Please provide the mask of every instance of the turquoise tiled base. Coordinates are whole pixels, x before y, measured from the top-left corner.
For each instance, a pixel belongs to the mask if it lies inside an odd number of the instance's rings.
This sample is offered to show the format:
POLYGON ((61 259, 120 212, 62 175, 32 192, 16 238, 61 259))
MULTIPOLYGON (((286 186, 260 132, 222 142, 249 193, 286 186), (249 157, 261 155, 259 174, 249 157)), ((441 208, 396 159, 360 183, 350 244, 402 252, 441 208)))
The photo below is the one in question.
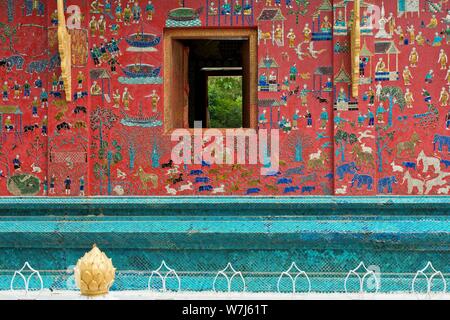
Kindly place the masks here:
MULTIPOLYGON (((27 261, 43 275, 45 287, 57 290, 73 289, 72 269, 77 260, 95 243, 111 257, 118 272, 113 290, 141 290, 147 288, 151 271, 157 269, 163 260, 180 275, 182 291, 210 291, 216 274, 230 262, 237 271, 242 271, 246 282, 247 291, 264 292, 291 291, 291 285, 283 280, 277 288, 278 278, 294 261, 311 279, 311 290, 317 292, 343 292, 345 276, 362 261, 369 267, 380 272, 380 292, 410 291, 414 275, 430 261, 436 269, 442 272, 450 289, 450 206, 448 197, 392 197, 358 198, 311 197, 299 198, 231 198, 151 198, 28 199, 0 199, 0 290, 9 289, 12 274, 27 261)), ((308 290, 307 282, 300 277, 297 291, 308 290)), ((349 279, 347 290, 357 290, 356 279, 349 279)), ((232 289, 239 291, 243 285, 235 282, 232 289)), ((443 284, 435 283, 434 290, 442 290, 443 284)), ((174 289, 177 283, 169 281, 168 287, 174 289)))

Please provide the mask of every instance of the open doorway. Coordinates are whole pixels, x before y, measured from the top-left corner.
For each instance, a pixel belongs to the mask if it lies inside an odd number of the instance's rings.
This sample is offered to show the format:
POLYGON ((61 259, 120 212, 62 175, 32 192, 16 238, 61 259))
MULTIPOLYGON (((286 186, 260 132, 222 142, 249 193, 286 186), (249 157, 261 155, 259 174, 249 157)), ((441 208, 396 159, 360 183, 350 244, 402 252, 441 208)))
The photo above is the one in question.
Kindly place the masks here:
POLYGON ((243 95, 242 82, 243 78, 247 78, 244 74, 243 60, 247 58, 244 56, 248 54, 245 49, 247 40, 225 39, 191 39, 181 41, 184 47, 189 50, 188 67, 189 99, 188 113, 189 121, 189 127, 193 129, 195 121, 201 121, 204 128, 242 128, 244 125, 242 121, 243 117, 242 96, 243 95), (233 94, 237 100, 241 96, 241 113, 238 118, 232 119, 223 119, 227 113, 230 117, 229 109, 236 109, 236 104, 233 100, 233 94), (240 79, 240 92, 236 92, 238 84, 238 79, 240 79), (225 125, 235 123, 237 125, 232 127, 225 125), (239 117, 241 123, 236 123, 239 117), (221 88, 227 92, 220 91, 221 88))
POLYGON ((242 81, 242 75, 231 75, 219 76, 213 75, 208 77, 207 87, 208 93, 208 99, 206 124, 208 128, 241 128, 243 125, 243 100, 242 96, 243 92, 242 81))
POLYGON ((192 28, 188 29, 166 29, 164 35, 165 57, 164 65, 165 75, 165 131, 178 128, 193 128, 196 121, 201 121, 203 128, 257 128, 257 32, 253 29, 212 29, 192 28))

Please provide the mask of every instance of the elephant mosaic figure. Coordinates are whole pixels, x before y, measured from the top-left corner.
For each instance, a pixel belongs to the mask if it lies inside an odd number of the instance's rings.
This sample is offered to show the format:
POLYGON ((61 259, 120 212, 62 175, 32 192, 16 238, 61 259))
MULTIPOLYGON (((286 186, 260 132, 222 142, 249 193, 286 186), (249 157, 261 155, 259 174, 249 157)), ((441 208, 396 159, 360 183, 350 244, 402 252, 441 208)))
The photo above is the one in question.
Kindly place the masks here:
POLYGON ((378 182, 378 193, 384 193, 385 189, 387 188, 387 193, 391 194, 393 191, 393 184, 397 184, 398 182, 398 181, 395 176, 391 176, 380 179, 378 182))
POLYGON ((44 72, 47 68, 49 63, 47 60, 38 60, 36 61, 32 61, 28 66, 27 71, 28 73, 32 73, 37 72, 35 73, 40 73, 44 72))
POLYGON ((24 59, 22 56, 18 55, 16 55, 6 58, 0 60, 0 66, 5 66, 8 72, 12 71, 13 68, 16 67, 16 70, 22 70, 24 65, 25 60, 24 59))
POLYGON ((56 68, 56 67, 60 65, 61 61, 60 56, 59 54, 56 54, 52 56, 49 61, 48 68, 51 71, 56 68))
POLYGON ((355 174, 352 180, 352 182, 351 186, 354 187, 354 184, 357 183, 357 188, 360 189, 365 185, 367 185, 367 189, 372 191, 374 180, 372 176, 366 175, 355 174))
POLYGON ((359 170, 357 167, 355 162, 351 162, 340 166, 336 169, 336 175, 340 176, 339 177, 339 180, 343 180, 346 174, 357 174, 355 173, 359 170))
POLYGON ((436 134, 434 137, 433 144, 434 142, 434 150, 436 150, 436 143, 437 145, 438 151, 443 151, 444 146, 446 146, 448 151, 450 152, 450 136, 445 136, 436 134))

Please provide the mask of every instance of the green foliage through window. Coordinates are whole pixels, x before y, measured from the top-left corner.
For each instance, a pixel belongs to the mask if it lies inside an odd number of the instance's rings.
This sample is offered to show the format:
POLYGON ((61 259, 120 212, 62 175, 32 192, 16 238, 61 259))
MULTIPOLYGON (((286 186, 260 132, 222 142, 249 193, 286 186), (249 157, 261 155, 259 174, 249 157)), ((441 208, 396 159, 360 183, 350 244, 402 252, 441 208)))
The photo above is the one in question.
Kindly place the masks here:
POLYGON ((243 112, 242 107, 243 103, 242 98, 242 76, 212 76, 208 78, 208 107, 210 120, 209 127, 214 128, 242 128, 242 114, 243 112))

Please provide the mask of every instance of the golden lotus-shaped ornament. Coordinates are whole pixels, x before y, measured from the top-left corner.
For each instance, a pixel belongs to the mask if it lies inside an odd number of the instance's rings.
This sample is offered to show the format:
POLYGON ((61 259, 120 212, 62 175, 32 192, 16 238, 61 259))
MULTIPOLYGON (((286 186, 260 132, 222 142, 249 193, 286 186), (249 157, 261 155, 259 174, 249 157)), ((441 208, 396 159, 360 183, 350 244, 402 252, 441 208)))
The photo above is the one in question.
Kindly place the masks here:
POLYGON ((81 295, 92 296, 107 294, 114 281, 116 268, 115 270, 111 259, 106 256, 95 244, 91 251, 87 252, 82 258, 78 260, 76 267, 74 268, 75 280, 78 287, 81 291, 81 295))

